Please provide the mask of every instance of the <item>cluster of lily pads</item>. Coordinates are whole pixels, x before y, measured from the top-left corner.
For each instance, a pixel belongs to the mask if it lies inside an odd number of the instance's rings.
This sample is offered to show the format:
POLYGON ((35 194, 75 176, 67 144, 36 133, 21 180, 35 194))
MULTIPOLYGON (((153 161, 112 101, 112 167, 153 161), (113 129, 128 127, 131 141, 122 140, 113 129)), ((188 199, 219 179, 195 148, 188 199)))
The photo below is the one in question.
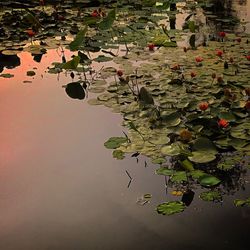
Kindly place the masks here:
MULTIPOLYGON (((104 105, 123 116, 124 136, 112 137, 103 144, 108 148, 113 150, 113 158, 122 159, 129 154, 135 156, 144 155, 151 159, 152 163, 160 165, 155 174, 166 176, 168 185, 174 188, 173 196, 182 196, 181 200, 162 203, 156 208, 160 214, 171 214, 183 211, 192 201, 194 194, 193 189, 200 187, 208 189, 199 196, 206 201, 221 201, 227 189, 236 192, 243 183, 238 183, 249 164, 250 144, 250 88, 249 84, 250 54, 249 37, 246 33, 239 36, 221 30, 212 34, 213 42, 205 35, 202 46, 198 46, 197 39, 201 32, 194 19, 195 13, 193 7, 185 23, 187 30, 171 30, 161 22, 170 16, 172 21, 179 10, 170 11, 169 6, 173 1, 155 1, 153 10, 152 3, 131 12, 131 6, 109 10, 96 8, 76 15, 74 26, 76 35, 73 41, 67 41, 65 30, 58 33, 62 41, 75 54, 69 61, 62 55, 62 62, 56 62, 48 72, 58 74, 64 70, 71 71, 72 82, 64 86, 67 94, 74 99, 85 99, 87 92, 100 93, 96 98, 87 100, 90 105, 104 105), (104 67, 93 75, 91 61, 102 62, 112 61, 117 67, 104 67), (189 38, 185 47, 177 47, 178 41, 189 38), (121 44, 125 49, 125 56, 118 56, 121 44), (92 52, 103 52, 97 57, 93 57, 92 52), (76 72, 80 76, 79 80, 75 81, 76 72)), ((40 30, 44 25, 34 12, 26 12, 26 18, 40 30)), ((46 43, 30 46, 36 52, 47 47, 46 43)), ((235 205, 240 206, 249 205, 249 200, 236 200, 235 205)), ((61 24, 56 26, 60 30, 64 25, 64 19, 61 24)), ((72 11, 71 19, 75 17, 76 12, 72 11)), ((47 36, 44 32, 41 39, 47 36)), ((40 36, 34 34, 36 40, 40 36)), ((69 16, 65 14, 67 22, 69 16)))
MULTIPOLYGON (((190 203, 190 196, 193 200, 191 186, 199 185, 209 190, 201 193, 200 198, 206 201, 221 201, 226 188, 229 186, 227 177, 236 178, 236 182, 240 179, 245 167, 249 167, 250 135, 249 101, 250 97, 249 82, 249 38, 246 34, 239 37, 232 33, 218 32, 216 41, 207 41, 203 47, 196 47, 191 36, 188 47, 176 47, 175 41, 158 26, 150 31, 150 35, 143 29, 139 29, 135 32, 128 33, 128 37, 135 35, 145 42, 138 44, 136 40, 134 45, 129 47, 126 55, 121 57, 113 56, 113 61, 119 66, 115 67, 104 67, 99 73, 99 79, 94 79, 88 88, 85 80, 72 83, 66 87, 73 98, 78 98, 81 92, 88 90, 95 93, 104 92, 95 98, 87 101, 93 105, 104 105, 123 115, 123 124, 127 129, 125 136, 111 137, 104 145, 108 148, 113 150, 113 158, 123 159, 126 154, 147 156, 156 164, 160 164, 160 168, 156 170, 156 174, 167 176, 169 185, 175 188, 177 193, 180 192, 182 197, 181 201, 171 201, 160 204, 157 208, 158 213, 171 214, 183 211, 190 203)), ((80 62, 82 53, 86 50, 86 39, 88 32, 86 27, 68 47, 73 51, 78 51, 78 55, 70 61, 56 66, 57 69, 68 69, 80 71, 80 62)), ((120 33, 114 33, 120 43, 126 34, 115 21, 117 14, 115 10, 111 10, 105 18, 91 28, 97 29, 96 36, 100 35, 100 31, 110 30, 114 32, 121 29, 120 33)), ((236 201, 236 205, 248 205, 248 201, 236 201)), ((240 186, 230 186, 231 190, 237 191, 240 186)), ((106 42, 105 46, 114 48, 106 42)), ((86 65, 86 55, 84 55, 86 65)))

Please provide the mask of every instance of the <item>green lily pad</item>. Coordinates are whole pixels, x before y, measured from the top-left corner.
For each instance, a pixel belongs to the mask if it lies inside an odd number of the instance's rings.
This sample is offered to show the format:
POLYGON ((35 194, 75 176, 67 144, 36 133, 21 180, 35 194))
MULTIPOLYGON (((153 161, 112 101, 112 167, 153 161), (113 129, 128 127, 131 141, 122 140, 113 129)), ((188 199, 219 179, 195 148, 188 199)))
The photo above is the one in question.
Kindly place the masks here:
POLYGON ((26 75, 27 73, 27 76, 33 76, 37 74, 33 71, 27 71, 26 75))
POLYGON ((171 215, 177 213, 183 212, 184 211, 186 207, 183 202, 179 201, 169 201, 171 202, 166 202, 158 205, 156 210, 157 210, 158 213, 164 215, 171 215))
POLYGON ((165 167, 162 167, 156 170, 156 174, 161 175, 169 176, 173 175, 175 171, 171 169, 169 169, 165 167))
POLYGON ((181 150, 178 144, 170 144, 172 145, 163 146, 161 149, 161 153, 165 155, 172 156, 176 156, 180 154, 181 152, 181 150))
POLYGON ((206 201, 220 201, 222 199, 222 195, 217 191, 207 191, 209 192, 205 192, 201 193, 199 197, 203 200, 206 201))
POLYGON ((187 181, 187 175, 185 171, 176 171, 171 177, 171 181, 174 182, 179 183, 187 181))
POLYGON ((192 156, 189 156, 188 159, 193 162, 198 163, 207 163, 212 161, 216 159, 216 155, 214 153, 208 152, 207 153, 204 151, 194 151, 193 153, 192 151, 192 156))
POLYGON ((199 183, 203 186, 209 187, 217 185, 221 182, 217 177, 207 174, 202 175, 199 179, 198 178, 199 183))
POLYGON ((247 200, 242 200, 238 199, 234 200, 234 203, 236 207, 248 206, 249 208, 250 204, 250 198, 245 199, 247 200))
POLYGON ((127 142, 127 138, 123 137, 112 137, 108 139, 109 140, 105 142, 104 145, 106 148, 111 149, 115 149, 117 148, 124 143, 127 142))
POLYGON ((10 78, 14 77, 14 75, 9 73, 5 73, 7 74, 0 74, 0 77, 6 78, 10 78))
POLYGON ((112 154, 114 158, 121 160, 125 158, 124 152, 120 150, 114 150, 112 154))

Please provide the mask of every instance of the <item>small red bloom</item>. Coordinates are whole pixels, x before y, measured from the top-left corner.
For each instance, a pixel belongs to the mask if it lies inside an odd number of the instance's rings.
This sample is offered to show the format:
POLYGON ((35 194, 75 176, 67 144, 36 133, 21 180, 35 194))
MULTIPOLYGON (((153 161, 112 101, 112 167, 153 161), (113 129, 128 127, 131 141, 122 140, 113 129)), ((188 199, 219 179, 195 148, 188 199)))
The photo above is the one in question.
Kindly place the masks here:
POLYGON ((219 83, 223 83, 224 82, 222 77, 220 76, 218 77, 217 78, 217 82, 219 83))
POLYGON ((58 15, 57 19, 60 21, 64 21, 65 19, 65 17, 61 15, 58 15))
POLYGON ((26 34, 27 33, 29 37, 31 37, 35 36, 36 33, 31 29, 27 29, 29 30, 26 30, 26 34))
POLYGON ((93 10, 93 12, 91 14, 92 17, 98 17, 99 15, 98 11, 97 10, 93 10))
POLYGON ((227 35, 226 34, 225 32, 219 32, 218 35, 223 38, 227 35))
POLYGON ((123 74, 123 71, 121 70, 117 70, 117 74, 120 78, 123 74))
POLYGON ((250 61, 250 55, 249 55, 245 57, 248 59, 246 60, 250 61))
POLYGON ((192 78, 196 77, 197 74, 195 72, 191 72, 190 75, 192 78))
POLYGON ((239 37, 235 40, 240 43, 241 42, 241 38, 239 37))
POLYGON ((204 111, 208 108, 209 104, 207 102, 203 102, 199 104, 199 109, 203 111, 204 111))
POLYGON ((203 58, 199 56, 195 58, 196 62, 199 63, 203 61, 203 58))
POLYGON ((223 54, 223 51, 219 50, 216 52, 217 57, 218 55, 220 58, 223 54))
POLYGON ((224 119, 220 119, 218 122, 219 127, 224 128, 228 127, 229 123, 228 121, 224 119))
POLYGON ((147 47, 148 47, 150 51, 154 51, 155 46, 152 42, 151 44, 148 44, 147 47))
POLYGON ((176 70, 180 70, 180 65, 178 64, 176 64, 172 67, 170 68, 175 71, 176 70))

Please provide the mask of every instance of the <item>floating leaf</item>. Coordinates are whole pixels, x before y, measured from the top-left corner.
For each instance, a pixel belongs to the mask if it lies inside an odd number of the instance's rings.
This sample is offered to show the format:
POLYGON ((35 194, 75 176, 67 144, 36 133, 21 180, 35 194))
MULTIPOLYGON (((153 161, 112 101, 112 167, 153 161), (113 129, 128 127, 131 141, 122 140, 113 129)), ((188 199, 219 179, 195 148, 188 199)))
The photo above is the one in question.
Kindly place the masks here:
POLYGON ((216 159, 216 155, 213 153, 208 153, 210 152, 206 153, 205 151, 194 151, 193 153, 192 151, 192 156, 189 156, 188 159, 193 162, 198 163, 205 163, 210 162, 216 159))
POLYGON ((203 200, 206 201, 220 201, 222 198, 221 194, 217 191, 207 191, 209 192, 205 192, 201 193, 199 197, 203 200))
POLYGON ((112 154, 114 158, 121 160, 125 158, 124 152, 120 150, 114 150, 112 154))
POLYGON ((145 104, 150 104, 148 105, 152 104, 152 105, 154 104, 154 100, 152 96, 145 87, 142 87, 139 92, 139 100, 145 104))
POLYGON ((169 176, 173 175, 175 171, 171 169, 167 169, 166 167, 162 167, 156 170, 156 174, 161 175, 169 176))
POLYGON ((157 208, 157 212, 160 214, 167 215, 171 215, 177 213, 183 212, 186 207, 185 206, 183 202, 179 201, 169 201, 171 202, 166 202, 158 205, 157 208))
POLYGON ((172 156, 176 156, 180 154, 181 153, 181 149, 179 145, 177 144, 170 144, 172 145, 163 146, 161 149, 161 153, 165 155, 172 156))
POLYGON ((26 75, 27 73, 27 76, 33 76, 37 74, 33 71, 27 71, 26 75))
POLYGON ((246 206, 250 206, 250 198, 245 199, 247 200, 242 200, 238 199, 234 200, 234 202, 235 206, 239 207, 246 206))
POLYGON ((111 149, 115 149, 119 147, 124 143, 127 142, 127 138, 123 137, 112 137, 108 139, 109 140, 105 142, 104 145, 106 148, 111 149))
POLYGON ((198 180, 200 184, 207 187, 214 186, 220 183, 221 182, 217 177, 207 174, 205 174, 201 176, 198 180))
POLYGON ((10 78, 14 77, 14 75, 9 73, 5 73, 7 74, 0 74, 0 77, 6 78, 10 78))
POLYGON ((187 175, 185 171, 176 171, 171 177, 171 181, 174 182, 179 183, 187 181, 187 175))

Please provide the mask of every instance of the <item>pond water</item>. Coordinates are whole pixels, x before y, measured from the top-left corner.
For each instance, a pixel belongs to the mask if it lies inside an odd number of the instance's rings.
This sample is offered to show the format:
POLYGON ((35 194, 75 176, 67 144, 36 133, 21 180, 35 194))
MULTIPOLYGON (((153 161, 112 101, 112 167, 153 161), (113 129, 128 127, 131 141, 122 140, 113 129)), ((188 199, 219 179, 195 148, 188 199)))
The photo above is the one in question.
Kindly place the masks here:
MULTIPOLYGON (((53 62, 62 60, 56 49, 51 49, 44 54, 40 63, 36 62, 30 52, 22 52, 17 55, 20 59, 20 65, 3 69, 3 73, 14 74, 13 78, 0 78, 0 121, 0 249, 7 250, 81 249, 92 250, 162 250, 201 249, 242 250, 249 249, 250 210, 246 207, 239 208, 234 206, 235 192, 238 198, 250 197, 249 180, 250 182, 249 170, 244 175, 244 183, 241 183, 242 175, 238 178, 234 187, 228 188, 222 202, 206 202, 199 199, 199 195, 204 189, 196 187, 193 201, 185 212, 172 216, 161 216, 155 210, 156 206, 167 199, 175 199, 168 195, 173 188, 166 189, 166 180, 164 176, 156 175, 155 170, 160 166, 152 164, 145 156, 136 158, 127 156, 122 162, 113 158, 111 151, 106 149, 103 144, 109 137, 121 135, 126 129, 121 126, 122 118, 120 114, 113 113, 106 107, 88 105, 87 100, 96 95, 89 93, 88 99, 82 100, 71 99, 65 92, 64 85, 72 81, 70 75, 64 74, 57 75, 48 73, 48 68, 53 62), (150 202, 140 205, 138 201, 146 193, 152 194, 150 202), (34 70, 36 75, 31 77, 25 74, 30 70, 34 70), (131 183, 129 176, 133 177, 131 183)), ((95 63, 91 66, 97 71, 103 66, 116 65, 107 63, 95 63)), ((65 50, 66 59, 70 57, 71 52, 65 50)))

